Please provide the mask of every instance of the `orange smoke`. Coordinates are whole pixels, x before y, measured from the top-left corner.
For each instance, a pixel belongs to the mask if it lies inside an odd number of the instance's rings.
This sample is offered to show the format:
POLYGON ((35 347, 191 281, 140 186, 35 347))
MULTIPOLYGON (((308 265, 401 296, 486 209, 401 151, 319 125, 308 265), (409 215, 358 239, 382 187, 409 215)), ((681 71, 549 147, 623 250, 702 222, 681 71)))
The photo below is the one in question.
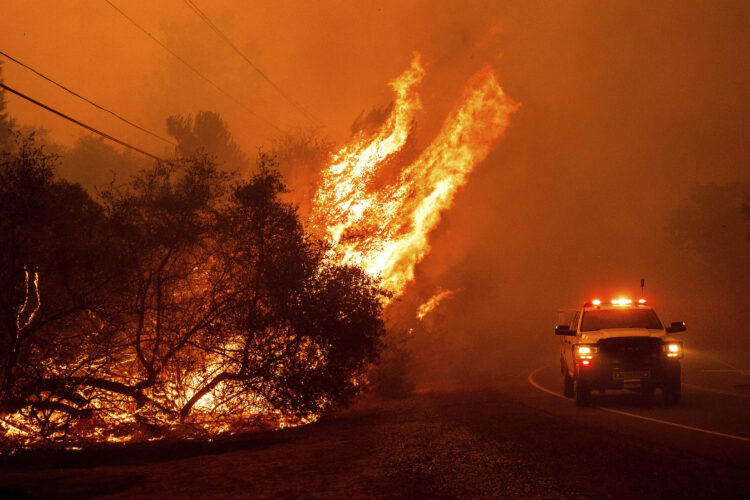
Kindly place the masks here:
POLYGON ((495 140, 501 136, 509 124, 509 116, 520 106, 505 95, 491 69, 486 67, 471 78, 457 104, 447 117, 433 142, 412 163, 401 170, 396 181, 378 189, 373 188, 373 178, 379 170, 402 149, 409 135, 415 114, 422 107, 416 88, 424 75, 419 54, 415 55, 410 67, 390 85, 394 88, 395 99, 389 116, 377 132, 367 137, 361 133, 334 155, 330 165, 322 173, 322 179, 313 202, 313 223, 323 228, 333 244, 331 258, 341 264, 359 265, 372 275, 381 277, 384 287, 396 297, 402 295, 408 283, 414 279, 414 268, 430 250, 428 235, 439 223, 441 213, 452 205, 456 191, 467 182, 468 175, 476 165, 486 158, 495 140))

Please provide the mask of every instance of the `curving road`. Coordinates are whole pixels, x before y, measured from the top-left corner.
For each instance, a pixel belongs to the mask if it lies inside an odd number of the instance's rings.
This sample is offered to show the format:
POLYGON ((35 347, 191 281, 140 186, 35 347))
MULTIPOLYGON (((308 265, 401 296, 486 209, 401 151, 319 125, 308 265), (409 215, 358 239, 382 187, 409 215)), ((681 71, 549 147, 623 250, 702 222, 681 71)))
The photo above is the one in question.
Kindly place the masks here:
POLYGON ((527 377, 528 386, 526 390, 516 389, 514 394, 536 407, 553 413, 563 418, 595 426, 684 451, 693 454, 750 469, 750 370, 727 365, 718 360, 705 358, 683 361, 683 387, 682 402, 676 406, 662 405, 659 392, 652 403, 643 403, 637 394, 624 391, 609 391, 602 395, 595 392, 591 408, 578 408, 572 400, 562 395, 562 379, 558 367, 544 366, 533 370, 527 377))

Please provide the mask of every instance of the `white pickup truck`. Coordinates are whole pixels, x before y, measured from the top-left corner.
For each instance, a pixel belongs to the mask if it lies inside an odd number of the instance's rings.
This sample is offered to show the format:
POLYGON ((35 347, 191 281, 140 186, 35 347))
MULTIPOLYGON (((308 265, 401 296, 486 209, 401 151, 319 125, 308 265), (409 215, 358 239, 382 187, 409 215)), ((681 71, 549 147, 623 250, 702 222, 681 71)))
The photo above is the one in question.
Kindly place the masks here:
POLYGON ((683 353, 683 343, 670 335, 687 330, 683 322, 674 322, 665 328, 652 308, 646 305, 646 300, 616 299, 606 305, 599 300, 585 303, 581 308, 559 310, 555 334, 560 336, 560 359, 566 397, 574 397, 577 405, 586 407, 590 404, 592 390, 598 390, 602 393, 608 389, 627 389, 638 392, 646 399, 651 399, 657 387, 661 390, 664 403, 669 406, 679 403, 681 394, 680 363, 683 353))

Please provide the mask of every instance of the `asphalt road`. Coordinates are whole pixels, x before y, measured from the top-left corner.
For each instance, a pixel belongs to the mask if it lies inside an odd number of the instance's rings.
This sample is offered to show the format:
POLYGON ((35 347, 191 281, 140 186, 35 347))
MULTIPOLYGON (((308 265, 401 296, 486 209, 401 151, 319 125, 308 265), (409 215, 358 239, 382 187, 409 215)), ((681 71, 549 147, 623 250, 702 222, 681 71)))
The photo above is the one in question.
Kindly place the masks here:
POLYGON ((704 358, 683 361, 683 391, 681 404, 673 407, 663 405, 658 391, 653 403, 644 403, 636 394, 626 391, 609 391, 602 395, 595 392, 592 408, 577 408, 572 401, 562 396, 562 378, 556 366, 543 366, 529 373, 527 381, 538 393, 535 399, 533 391, 514 390, 517 398, 527 397, 528 403, 566 419, 594 424, 604 429, 627 433, 635 438, 648 440, 701 456, 750 468, 750 370, 727 365, 716 359, 704 358))
POLYGON ((333 419, 300 428, 233 438, 213 443, 145 443, 140 447, 95 454, 75 454, 49 461, 44 456, 6 464, 0 472, 0 497, 228 498, 750 498, 750 392, 747 387, 749 375, 740 368, 723 366, 720 361, 694 360, 685 363, 683 403, 676 407, 664 407, 658 400, 648 406, 629 393, 609 393, 595 398, 592 408, 580 408, 560 395, 561 378, 553 365, 509 369, 508 373, 480 388, 424 391, 397 402, 368 399, 333 419))

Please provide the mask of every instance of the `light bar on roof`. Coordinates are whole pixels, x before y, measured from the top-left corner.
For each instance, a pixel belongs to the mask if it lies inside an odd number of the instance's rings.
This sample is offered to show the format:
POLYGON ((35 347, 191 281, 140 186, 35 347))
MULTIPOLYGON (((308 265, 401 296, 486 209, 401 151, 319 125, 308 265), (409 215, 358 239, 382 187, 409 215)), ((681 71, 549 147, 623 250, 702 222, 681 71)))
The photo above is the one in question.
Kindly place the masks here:
POLYGON ((620 305, 622 306, 627 305, 631 305, 633 301, 632 300, 632 299, 623 298, 619 298, 617 299, 613 299, 611 303, 614 305, 620 305))

